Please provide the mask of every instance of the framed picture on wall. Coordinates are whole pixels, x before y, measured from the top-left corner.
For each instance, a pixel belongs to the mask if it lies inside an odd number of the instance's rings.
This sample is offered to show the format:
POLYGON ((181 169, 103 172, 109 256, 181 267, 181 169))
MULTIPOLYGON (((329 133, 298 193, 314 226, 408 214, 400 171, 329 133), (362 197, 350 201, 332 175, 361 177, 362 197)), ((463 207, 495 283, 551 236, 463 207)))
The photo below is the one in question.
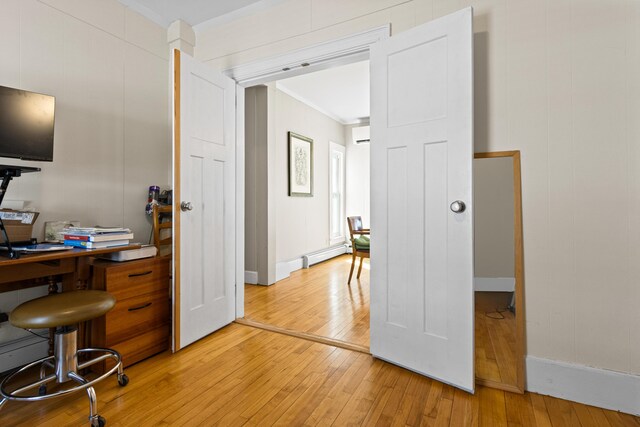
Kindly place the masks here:
POLYGON ((313 196, 313 140, 304 136, 292 132, 288 132, 288 184, 289 196, 305 197, 309 197, 313 196))

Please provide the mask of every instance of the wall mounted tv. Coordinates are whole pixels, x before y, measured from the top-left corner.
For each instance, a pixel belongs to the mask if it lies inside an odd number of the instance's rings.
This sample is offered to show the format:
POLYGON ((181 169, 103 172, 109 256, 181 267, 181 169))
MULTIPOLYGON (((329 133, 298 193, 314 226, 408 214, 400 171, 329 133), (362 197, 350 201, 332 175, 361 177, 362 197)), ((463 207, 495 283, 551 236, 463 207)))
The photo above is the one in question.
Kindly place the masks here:
POLYGON ((54 121, 55 98, 51 96, 12 88, 0 86, 0 157, 10 157, 24 160, 53 161, 54 121))

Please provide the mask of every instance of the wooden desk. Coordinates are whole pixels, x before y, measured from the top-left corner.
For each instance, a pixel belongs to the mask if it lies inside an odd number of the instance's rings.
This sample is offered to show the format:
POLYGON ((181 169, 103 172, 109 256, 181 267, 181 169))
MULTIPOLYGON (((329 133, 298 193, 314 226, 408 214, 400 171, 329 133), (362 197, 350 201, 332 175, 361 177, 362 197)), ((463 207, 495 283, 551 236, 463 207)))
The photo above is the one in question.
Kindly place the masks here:
MULTIPOLYGON (((22 254, 19 259, 0 258, 0 292, 6 292, 46 285, 50 294, 58 291, 58 282, 62 282, 62 292, 67 291, 87 289, 90 276, 90 269, 89 258, 104 254, 125 250, 141 248, 139 244, 100 249, 75 249, 35 254, 22 254)), ((50 333, 49 346, 51 354, 53 347, 53 334, 50 333)), ((79 336, 80 340, 88 339, 81 330, 79 336)))
POLYGON ((50 291, 57 291, 57 282, 62 281, 64 291, 79 289, 85 289, 89 278, 89 263, 88 258, 103 254, 138 248, 140 244, 100 249, 79 249, 31 254, 24 254, 18 259, 0 258, 0 293, 48 284, 56 285, 56 289, 50 289, 50 291), (32 280, 47 278, 47 283, 32 280))

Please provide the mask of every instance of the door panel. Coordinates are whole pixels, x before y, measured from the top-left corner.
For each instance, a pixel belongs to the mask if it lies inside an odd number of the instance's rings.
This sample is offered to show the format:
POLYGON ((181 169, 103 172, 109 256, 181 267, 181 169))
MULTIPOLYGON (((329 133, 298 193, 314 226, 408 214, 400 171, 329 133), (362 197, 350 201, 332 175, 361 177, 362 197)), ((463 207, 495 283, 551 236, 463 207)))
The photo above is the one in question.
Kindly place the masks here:
POLYGON ((174 171, 178 162, 180 178, 174 184, 177 206, 182 202, 189 202, 192 209, 178 210, 179 220, 177 255, 174 260, 176 264, 176 327, 179 331, 175 345, 177 350, 230 323, 235 317, 235 111, 235 82, 183 53, 177 53, 180 59, 175 61, 179 83, 176 92, 179 102, 176 106, 178 123, 174 123, 175 132, 179 133, 179 143, 174 154, 174 171))
POLYGON ((470 391, 474 390, 473 355, 473 214, 472 192, 473 118, 472 10, 469 8, 414 28, 375 45, 371 48, 371 167, 372 217, 371 272, 371 353, 377 357, 470 391), (466 211, 454 214, 449 205, 456 200, 465 201, 466 211))

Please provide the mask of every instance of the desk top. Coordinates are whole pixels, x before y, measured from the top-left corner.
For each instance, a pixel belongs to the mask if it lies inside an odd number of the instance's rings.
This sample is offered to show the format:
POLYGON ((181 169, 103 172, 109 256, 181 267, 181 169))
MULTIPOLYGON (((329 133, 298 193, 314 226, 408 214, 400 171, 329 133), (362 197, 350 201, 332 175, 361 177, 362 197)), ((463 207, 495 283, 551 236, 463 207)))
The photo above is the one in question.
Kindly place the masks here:
POLYGON ((24 253, 17 259, 11 259, 0 256, 0 268, 6 266, 53 261, 71 258, 77 258, 89 256, 93 256, 126 250, 134 249, 138 249, 142 246, 138 244, 133 244, 131 245, 97 249, 82 249, 82 248, 67 250, 32 254, 24 253))

